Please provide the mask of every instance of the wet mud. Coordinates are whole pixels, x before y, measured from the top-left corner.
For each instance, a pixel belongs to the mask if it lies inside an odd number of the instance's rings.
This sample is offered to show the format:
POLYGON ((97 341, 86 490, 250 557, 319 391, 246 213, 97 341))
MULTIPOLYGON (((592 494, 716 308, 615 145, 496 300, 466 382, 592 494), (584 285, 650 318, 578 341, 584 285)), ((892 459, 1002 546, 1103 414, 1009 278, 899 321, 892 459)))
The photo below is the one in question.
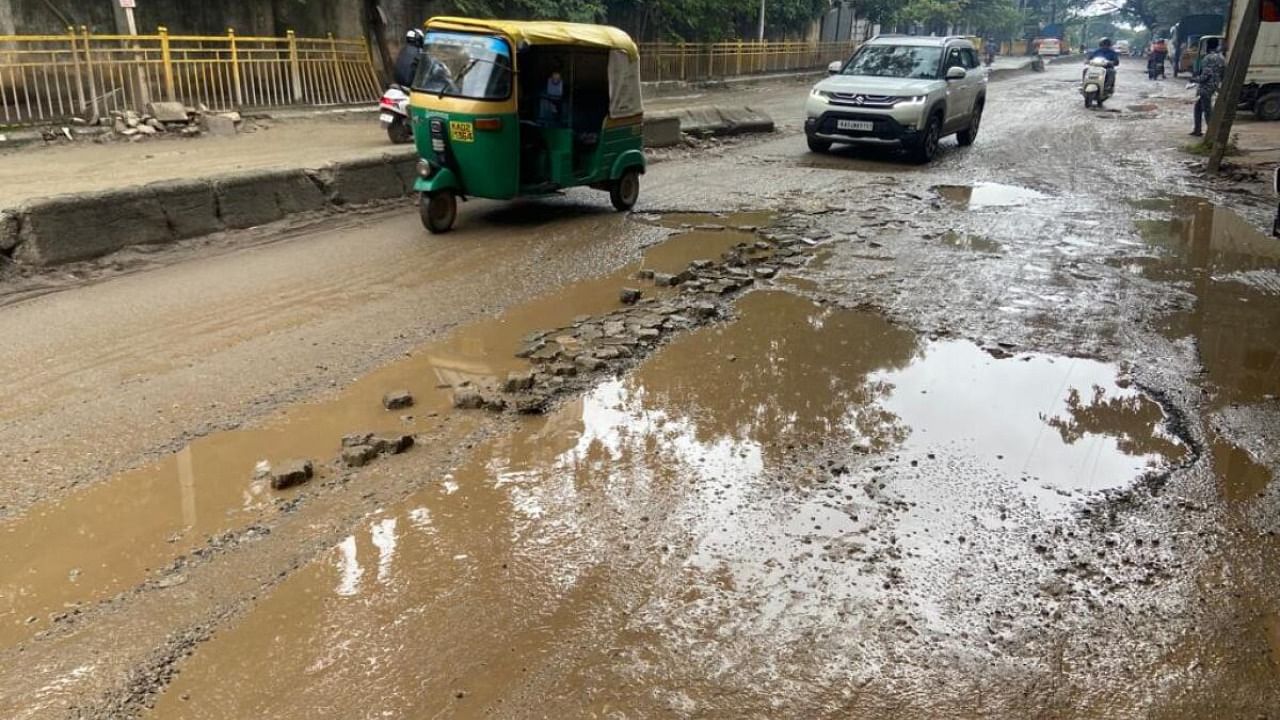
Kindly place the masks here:
MULTIPOLYGON (((845 635, 875 642, 880 631, 902 640, 917 663, 943 659, 947 652, 907 638, 948 636, 964 627, 952 614, 954 582, 981 592, 1011 570, 973 566, 970 578, 957 578, 976 544, 1017 536, 1016 521, 1065 510, 1073 497, 1130 484, 1178 459, 1185 450, 1167 431, 1160 407, 1105 363, 1033 354, 1001 358, 965 341, 929 341, 872 313, 836 309, 778 291, 757 291, 740 300, 735 321, 680 336, 639 367, 481 449, 474 461, 399 505, 374 514, 320 560, 290 578, 236 627, 205 644, 159 701, 154 717, 272 716, 288 711, 356 713, 369 706, 399 716, 498 713, 539 697, 541 708, 580 712, 758 713, 772 702, 782 714, 841 703, 838 679, 874 672, 874 653, 837 654, 801 668, 798 643, 817 642, 824 655, 845 635), (790 697, 784 688, 820 680, 813 698, 790 697), (476 645, 467 637, 502 637, 499 643, 476 645)), ((950 645, 987 654, 987 639, 950 645)))
MULTIPOLYGON (((163 583, 170 564, 220 534, 291 509, 291 493, 274 491, 255 469, 302 457, 316 462, 318 483, 343 477, 347 470, 337 461, 343 436, 353 433, 417 434, 426 441, 446 423, 458 388, 498 385, 509 373, 527 369, 527 362, 513 355, 525 334, 618 305, 618 288, 641 267, 680 273, 696 258, 715 257, 751 234, 719 228, 682 232, 652 247, 642 260, 601 277, 572 284, 554 294, 516 307, 493 320, 468 326, 441 342, 430 344, 350 385, 333 400, 290 408, 256 428, 217 433, 196 440, 175 455, 111 479, 57 501, 38 505, 31 511, 0 526, 0 646, 10 646, 83 609, 143 583, 163 583), (380 401, 386 391, 407 388, 417 400, 412 408, 387 412, 380 401)), ((763 220, 761 216, 730 217, 734 225, 763 220)))

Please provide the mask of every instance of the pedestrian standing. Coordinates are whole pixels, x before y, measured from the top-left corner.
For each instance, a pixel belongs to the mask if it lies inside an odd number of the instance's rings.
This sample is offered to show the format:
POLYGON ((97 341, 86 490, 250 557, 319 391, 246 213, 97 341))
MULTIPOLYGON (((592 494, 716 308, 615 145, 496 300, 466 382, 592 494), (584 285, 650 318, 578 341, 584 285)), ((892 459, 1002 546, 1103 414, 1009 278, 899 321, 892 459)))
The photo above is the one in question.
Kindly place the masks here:
POLYGON ((1200 61, 1200 68, 1196 77, 1197 89, 1197 98, 1194 109, 1194 126, 1190 136, 1199 137, 1203 135, 1203 122, 1212 115, 1214 96, 1220 87, 1225 73, 1226 63, 1220 49, 1219 39, 1211 39, 1206 42, 1206 54, 1200 61))

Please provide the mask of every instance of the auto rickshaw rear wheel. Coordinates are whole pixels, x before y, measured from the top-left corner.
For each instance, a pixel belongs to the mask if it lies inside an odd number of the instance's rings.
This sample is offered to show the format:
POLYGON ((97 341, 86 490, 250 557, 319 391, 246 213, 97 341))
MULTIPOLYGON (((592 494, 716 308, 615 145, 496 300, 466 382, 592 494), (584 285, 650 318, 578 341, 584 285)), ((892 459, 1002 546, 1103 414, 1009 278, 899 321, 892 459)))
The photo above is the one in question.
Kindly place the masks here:
POLYGON ((457 194, 451 190, 444 190, 431 193, 421 193, 419 202, 421 219, 427 230, 433 234, 442 234, 448 232, 452 229, 457 217, 457 194))
POLYGON ((633 168, 625 171, 620 178, 613 183, 610 188, 610 198, 615 209, 621 212, 629 211, 634 207, 638 200, 640 189, 640 174, 638 170, 633 168))

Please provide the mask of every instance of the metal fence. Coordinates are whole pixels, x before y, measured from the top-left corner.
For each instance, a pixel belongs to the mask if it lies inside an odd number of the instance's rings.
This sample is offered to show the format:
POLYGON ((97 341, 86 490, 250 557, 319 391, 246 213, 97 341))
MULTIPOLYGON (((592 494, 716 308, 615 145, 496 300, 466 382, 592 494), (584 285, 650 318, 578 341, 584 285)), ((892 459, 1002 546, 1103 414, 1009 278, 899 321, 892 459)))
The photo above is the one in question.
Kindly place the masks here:
POLYGON ((83 28, 57 36, 0 36, 0 124, 27 124, 61 120, 76 116, 93 118, 114 110, 141 109, 150 101, 180 101, 191 107, 219 110, 260 108, 289 105, 327 105, 377 101, 382 89, 365 41, 298 37, 291 32, 285 37, 240 37, 230 30, 226 36, 172 36, 162 27, 155 36, 96 35, 83 28))
POLYGON ((718 43, 645 43, 640 46, 642 77, 645 81, 696 81, 775 72, 814 70, 824 68, 833 61, 847 59, 858 45, 853 42, 810 43, 806 42, 722 42, 718 43))

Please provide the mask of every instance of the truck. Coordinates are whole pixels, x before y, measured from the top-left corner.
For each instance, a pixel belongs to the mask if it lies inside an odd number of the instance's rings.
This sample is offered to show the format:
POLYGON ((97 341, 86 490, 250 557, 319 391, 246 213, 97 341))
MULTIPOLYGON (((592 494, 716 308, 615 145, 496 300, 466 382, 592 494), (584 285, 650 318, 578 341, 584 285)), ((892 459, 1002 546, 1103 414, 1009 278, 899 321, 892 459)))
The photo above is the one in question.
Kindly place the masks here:
POLYGON ((1206 36, 1221 36, 1224 28, 1224 19, 1222 15, 1212 14, 1196 14, 1182 17, 1171 29, 1171 37, 1173 44, 1173 70, 1175 78, 1181 73, 1194 73, 1201 45, 1200 40, 1206 36))
MULTIPOLYGON (((1262 0, 1262 18, 1246 74, 1241 96, 1240 109, 1251 110, 1258 119, 1268 121, 1280 120, 1280 9, 1273 0, 1262 0)), ((1216 37, 1225 49, 1230 62, 1233 42, 1238 33, 1249 5, 1248 0, 1231 0, 1225 36, 1206 35, 1200 38, 1199 45, 1201 52, 1208 41, 1216 37)))

